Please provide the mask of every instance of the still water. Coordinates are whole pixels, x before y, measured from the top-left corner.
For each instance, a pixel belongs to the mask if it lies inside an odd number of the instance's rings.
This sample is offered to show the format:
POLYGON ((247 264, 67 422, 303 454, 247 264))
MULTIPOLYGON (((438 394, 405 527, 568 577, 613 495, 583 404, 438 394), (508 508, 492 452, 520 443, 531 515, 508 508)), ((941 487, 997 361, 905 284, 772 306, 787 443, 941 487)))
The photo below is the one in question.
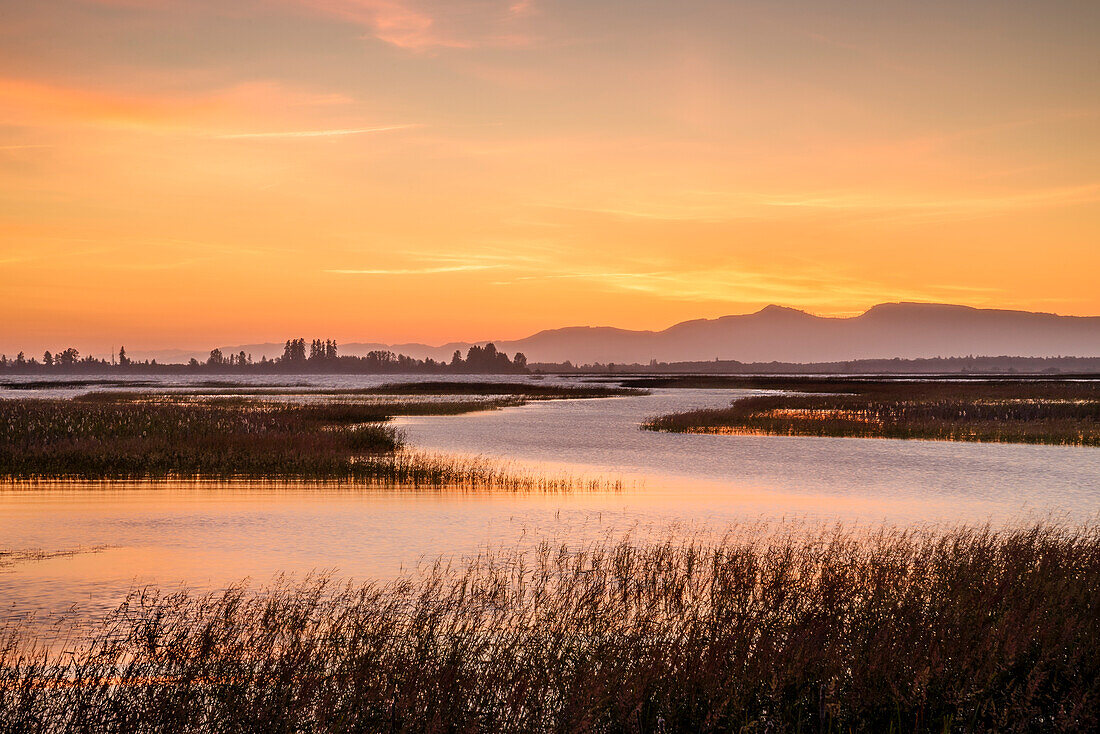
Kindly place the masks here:
MULTIPOLYGON (((476 415, 406 418, 398 422, 413 447, 434 452, 480 455, 514 462, 519 467, 626 479, 626 491, 558 495, 369 489, 326 483, 86 483, 0 485, 0 551, 42 551, 39 557, 0 556, 0 621, 63 614, 92 618, 115 606, 135 585, 208 590, 248 577, 261 584, 282 571, 300 576, 316 570, 359 579, 389 578, 445 555, 458 561, 486 547, 528 545, 544 540, 577 544, 610 537, 720 531, 733 522, 793 518, 816 522, 919 524, 973 522, 1001 523, 1049 517, 1072 523, 1100 517, 1100 450, 1085 448, 881 440, 661 434, 638 430, 638 423, 651 414, 724 404, 745 392, 725 390, 659 390, 646 396, 594 400, 546 401, 476 415)), ((327 387, 347 387, 349 378, 335 378, 327 387)))

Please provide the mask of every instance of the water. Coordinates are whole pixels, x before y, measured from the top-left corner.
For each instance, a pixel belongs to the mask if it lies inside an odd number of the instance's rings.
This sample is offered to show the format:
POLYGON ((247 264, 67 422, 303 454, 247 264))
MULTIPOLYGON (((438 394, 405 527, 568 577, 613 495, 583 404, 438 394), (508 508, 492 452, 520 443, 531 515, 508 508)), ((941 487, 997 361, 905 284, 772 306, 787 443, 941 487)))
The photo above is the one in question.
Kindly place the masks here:
POLYGON ((946 519, 1000 519, 1026 513, 1053 513, 1080 520, 1095 516, 1100 509, 1100 450, 1087 447, 837 438, 674 434, 638 430, 638 425, 651 415, 727 404, 734 398, 754 393, 743 390, 695 390, 665 389, 640 397, 531 403, 521 407, 470 415, 460 426, 442 417, 419 417, 398 420, 413 445, 435 450, 510 458, 521 462, 640 477, 659 488, 675 488, 687 497, 700 491, 745 491, 775 498, 779 509, 790 494, 818 498, 824 503, 837 502, 862 516, 877 516, 896 521, 936 521, 946 519))
POLYGON ((197 373, 193 374, 138 374, 122 377, 72 374, 66 375, 17 374, 0 377, 0 398, 69 398, 92 392, 113 391, 201 392, 202 388, 294 388, 299 387, 310 390, 368 388, 387 384, 443 380, 450 382, 477 382, 482 381, 518 383, 529 382, 536 384, 576 384, 576 380, 567 377, 510 375, 427 375, 405 374, 381 375, 324 375, 268 374, 225 375, 197 373))
MULTIPOLYGON (((93 618, 114 607, 133 586, 151 585, 208 590, 248 577, 261 584, 282 571, 300 576, 319 569, 358 579, 392 578, 443 555, 459 560, 486 547, 532 544, 544 539, 578 544, 611 536, 715 531, 744 520, 795 518, 828 522, 905 524, 1014 521, 1048 517, 1074 523, 1100 517, 1100 449, 913 441, 665 434, 640 431, 637 426, 647 415, 724 404, 742 392, 723 390, 659 390, 647 396, 608 399, 534 402, 521 407, 461 416, 407 418, 397 421, 414 447, 439 452, 484 455, 543 470, 623 477, 627 491, 560 495, 362 489, 330 483, 70 483, 0 486, 0 550, 79 551, 72 554, 0 563, 0 619, 50 618, 74 607, 77 617, 93 618)), ((305 378, 316 387, 353 387, 392 381, 388 378, 337 377, 305 378)), ((259 379, 263 384, 303 384, 301 375, 259 379)), ((82 388, 59 388, 58 395, 82 388)))

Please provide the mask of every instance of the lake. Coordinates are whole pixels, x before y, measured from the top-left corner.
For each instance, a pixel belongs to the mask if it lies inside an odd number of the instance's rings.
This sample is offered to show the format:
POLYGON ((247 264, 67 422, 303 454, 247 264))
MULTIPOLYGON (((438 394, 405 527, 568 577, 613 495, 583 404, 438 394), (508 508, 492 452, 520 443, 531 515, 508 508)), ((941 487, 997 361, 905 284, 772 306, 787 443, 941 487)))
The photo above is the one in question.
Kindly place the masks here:
MULTIPOLYGON (((648 416, 669 411, 721 406, 748 391, 670 389, 624 398, 535 402, 519 407, 460 416, 403 418, 397 421, 415 450, 488 457, 513 462, 518 468, 625 479, 623 492, 578 492, 556 495, 365 488, 335 483, 239 482, 102 482, 15 484, 0 485, 0 550, 43 551, 39 558, 0 562, 0 618, 45 620, 68 611, 91 619, 114 607, 135 585, 214 589, 247 577, 260 584, 283 572, 299 576, 319 570, 357 579, 391 578, 442 556, 460 560, 489 546, 526 546, 545 540, 580 544, 614 535, 666 535, 672 532, 719 533, 731 523, 795 518, 809 523, 842 522, 851 524, 1010 523, 1049 517, 1072 524, 1100 516, 1100 451, 1093 448, 858 439, 672 434, 641 431, 637 425, 648 416)), ((260 381, 321 387, 359 387, 394 381, 393 376, 291 376, 260 381)), ((91 389, 87 386, 48 390, 50 396, 66 396, 91 389)), ((0 389, 0 396, 42 396, 42 391, 0 389)))

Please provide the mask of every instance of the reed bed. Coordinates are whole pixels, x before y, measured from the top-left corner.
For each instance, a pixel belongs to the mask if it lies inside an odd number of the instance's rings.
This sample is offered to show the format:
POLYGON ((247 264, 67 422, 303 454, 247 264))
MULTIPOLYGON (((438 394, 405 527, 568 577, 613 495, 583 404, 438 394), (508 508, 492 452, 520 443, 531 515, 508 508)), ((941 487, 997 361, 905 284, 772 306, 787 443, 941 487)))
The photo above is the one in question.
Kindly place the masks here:
POLYGON ((189 405, 197 406, 212 405, 245 409, 268 409, 278 406, 310 406, 319 419, 329 415, 334 416, 336 421, 342 420, 341 407, 345 408, 353 422, 383 422, 397 416, 456 415, 522 405, 527 401, 519 397, 472 396, 456 399, 445 396, 424 395, 409 399, 397 399, 391 395, 370 396, 329 391, 245 392, 214 393, 206 391, 143 392, 139 391, 99 391, 71 398, 71 402, 82 403, 121 404, 142 403, 189 405))
POLYGON ((638 488, 639 480, 626 480, 615 476, 579 474, 563 470, 555 471, 540 467, 526 467, 515 462, 478 456, 444 455, 406 449, 393 453, 362 458, 364 476, 389 485, 395 484, 412 489, 432 488, 449 491, 470 492, 498 492, 564 494, 578 491, 591 492, 616 493, 638 488))
POLYGON ((589 385, 552 385, 508 382, 440 381, 394 383, 372 388, 363 388, 364 393, 396 395, 506 395, 519 396, 529 399, 569 399, 614 397, 644 395, 649 394, 646 390, 620 387, 589 385))
POLYGON ((1015 529, 962 528, 946 531, 744 528, 715 541, 698 538, 639 543, 610 541, 580 548, 542 545, 533 550, 488 552, 464 565, 437 564, 426 572, 386 584, 341 585, 325 577, 275 583, 257 592, 241 585, 213 595, 137 591, 95 632, 58 649, 38 646, 20 630, 9 630, 0 649, 0 730, 28 732, 296 731, 481 732, 982 732, 1095 731, 1100 724, 1100 538, 1096 527, 1066 528, 1047 523, 1015 529))
POLYGON ((734 400, 729 407, 676 413, 650 418, 641 427, 650 430, 685 432, 944 440, 1092 446, 1100 446, 1100 382, 990 382, 986 383, 815 381, 803 381, 798 389, 827 393, 752 396, 734 400))
POLYGON ((345 476, 352 470, 354 456, 392 452, 402 445, 397 431, 381 422, 387 417, 372 406, 334 405, 238 404, 115 403, 36 400, 0 400, 0 475, 11 478, 60 478, 109 479, 183 477, 310 477, 345 476))
POLYGON ((329 480, 422 489, 431 487, 450 490, 530 492, 621 491, 625 485, 620 479, 538 471, 479 457, 449 456, 406 450, 401 433, 384 422, 397 415, 449 415, 521 404, 522 400, 510 397, 473 400, 291 403, 238 398, 200 399, 190 396, 158 394, 141 400, 125 399, 118 402, 99 396, 91 400, 0 400, 0 478, 23 480, 81 479, 86 480, 167 479, 329 480))
POLYGON ((207 386, 174 388, 169 393, 162 390, 105 390, 89 392, 77 399, 91 401, 104 400, 109 402, 156 399, 174 396, 208 397, 217 396, 263 397, 268 396, 312 396, 335 397, 366 396, 501 396, 527 400, 572 399, 588 399, 648 394, 645 390, 628 388, 584 385, 578 386, 546 385, 507 382, 453 381, 430 381, 426 382, 392 383, 371 387, 347 388, 330 388, 299 386, 252 386, 244 384, 215 384, 207 386))
POLYGON ((98 553, 116 547, 111 545, 97 545, 91 546, 51 550, 37 549, 14 549, 0 550, 0 568, 30 561, 38 561, 56 558, 98 553))

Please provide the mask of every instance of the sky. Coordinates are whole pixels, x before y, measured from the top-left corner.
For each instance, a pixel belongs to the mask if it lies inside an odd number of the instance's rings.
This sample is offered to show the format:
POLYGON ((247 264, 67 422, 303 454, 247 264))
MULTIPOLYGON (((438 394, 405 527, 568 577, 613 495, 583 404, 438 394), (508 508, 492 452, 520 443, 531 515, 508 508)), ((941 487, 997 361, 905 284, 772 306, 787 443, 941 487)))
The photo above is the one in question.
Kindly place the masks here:
POLYGON ((883 301, 930 301, 1086 315, 1100 313, 1100 2, 1086 1, 684 0, 677 2, 572 0, 0 0, 0 351, 185 347, 305 338, 393 342, 519 338, 544 328, 583 324, 660 329, 682 320, 749 312, 774 302, 824 315, 852 315, 883 301))

